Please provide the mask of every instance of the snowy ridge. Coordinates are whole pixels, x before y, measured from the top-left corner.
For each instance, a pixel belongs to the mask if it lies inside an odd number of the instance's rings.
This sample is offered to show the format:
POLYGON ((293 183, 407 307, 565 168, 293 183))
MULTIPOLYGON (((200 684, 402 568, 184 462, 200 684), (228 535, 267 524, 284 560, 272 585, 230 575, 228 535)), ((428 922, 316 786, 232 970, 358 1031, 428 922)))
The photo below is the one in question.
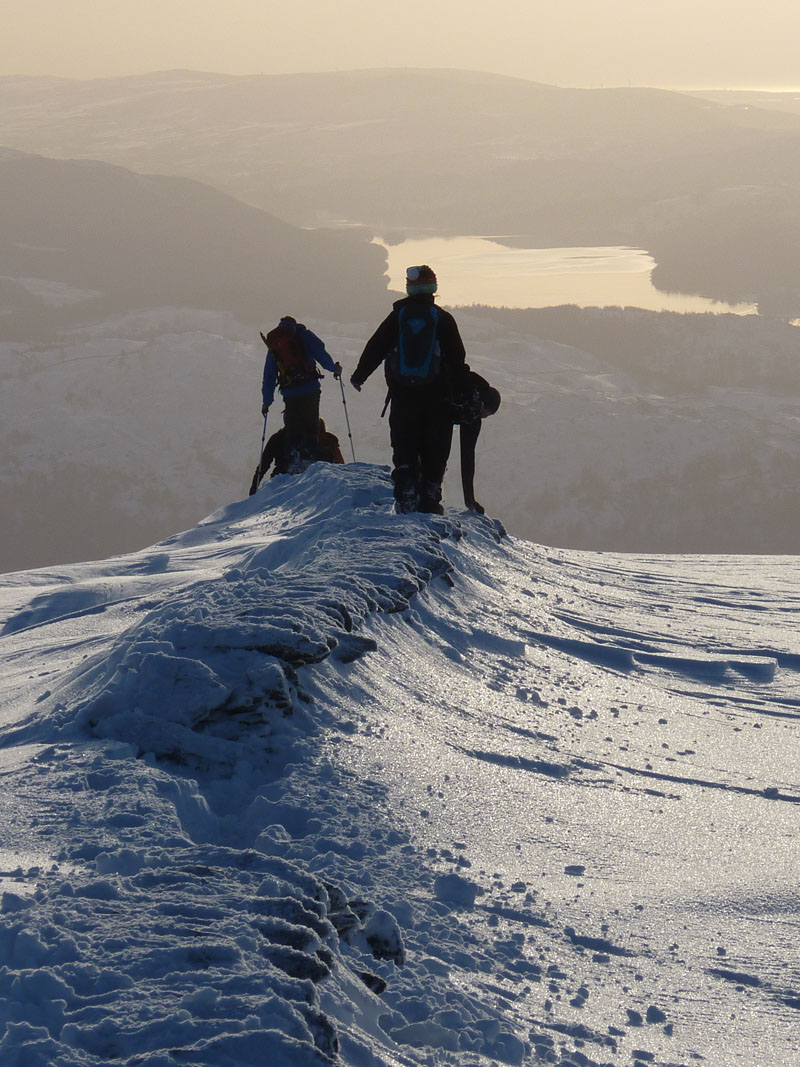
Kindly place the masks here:
MULTIPOLYGON (((208 550, 222 562, 222 573, 192 581, 149 612, 142 621, 124 632, 90 669, 81 668, 72 686, 48 717, 48 728, 73 720, 96 735, 130 742, 138 751, 218 769, 235 767, 243 752, 225 736, 247 723, 246 751, 251 754, 263 727, 265 756, 275 749, 275 734, 313 730, 298 689, 297 668, 321 662, 329 656, 348 663, 376 645, 357 633, 366 617, 377 611, 392 613, 409 607, 409 599, 435 577, 452 569, 439 541, 458 533, 452 522, 431 522, 427 536, 412 545, 387 527, 384 516, 372 523, 368 513, 391 498, 383 477, 364 489, 362 468, 351 466, 339 471, 321 467, 310 477, 317 511, 306 517, 288 509, 297 494, 291 480, 281 478, 282 489, 270 485, 268 524, 258 522, 263 499, 229 507, 188 534, 168 542, 170 561, 208 550), (229 561, 225 545, 241 538, 244 544, 229 561), (250 548, 247 539, 265 535, 266 543, 250 548)), ((68 608, 76 590, 44 595, 6 623, 5 631, 16 632, 68 608)), ((166 557, 157 554, 150 566, 159 574, 166 557)), ((85 611, 104 609, 94 596, 85 611)))
MULTIPOLYGON (((402 612, 421 589, 453 568, 440 543, 461 533, 453 521, 430 520, 413 540, 385 521, 391 495, 386 474, 355 466, 339 469, 323 466, 307 474, 311 515, 298 508, 296 481, 283 478, 266 486, 258 497, 231 507, 151 553, 72 570, 6 619, 1 633, 21 644, 52 625, 68 630, 65 652, 81 622, 116 612, 144 616, 65 676, 4 739, 5 746, 26 753, 66 802, 54 804, 56 818, 69 806, 73 828, 100 820, 78 845, 67 846, 33 895, 25 890, 43 873, 37 866, 3 895, 2 959, 6 1033, 0 1047, 4 1064, 142 1062, 298 1064, 329 1061, 341 1046, 334 1019, 342 1004, 380 1035, 366 988, 386 984, 366 970, 348 968, 338 955, 339 934, 368 957, 403 962, 402 940, 395 918, 284 859, 286 811, 262 787, 285 772, 288 758, 310 759, 314 733, 333 718, 311 707, 297 671, 331 657, 344 665, 377 647, 358 632, 369 614, 402 612), (216 813, 183 768, 201 773, 210 796, 217 780, 228 782, 216 813), (336 972, 326 995, 334 1015, 322 1011, 316 985, 336 972), (95 908, 104 914, 96 930, 89 931, 84 916, 95 908), (141 1023, 146 1004, 158 1004, 157 1018, 141 1023), (233 850, 216 842, 230 839, 256 845, 233 850), (180 771, 170 774, 156 767, 158 759, 180 771), (79 945, 64 927, 82 929, 79 945), (172 587, 155 607, 153 593, 172 587), (146 758, 144 775, 133 756, 146 758), (113 1022, 103 1007, 113 1000, 113 1022), (263 795, 249 802, 256 783, 263 795)), ((361 1059, 363 1041, 350 1040, 361 1059)), ((79 646, 96 643, 81 633, 79 646)))
POLYGON ((797 1063, 800 972, 797 968, 798 640, 800 589, 793 558, 643 557, 561 552, 502 537, 491 520, 450 510, 443 517, 395 516, 387 470, 365 464, 317 465, 298 478, 279 477, 182 534, 128 557, 0 577, 0 889, 0 1063, 12 1065, 345 1065, 349 1067, 652 1064, 777 1065, 797 1063))

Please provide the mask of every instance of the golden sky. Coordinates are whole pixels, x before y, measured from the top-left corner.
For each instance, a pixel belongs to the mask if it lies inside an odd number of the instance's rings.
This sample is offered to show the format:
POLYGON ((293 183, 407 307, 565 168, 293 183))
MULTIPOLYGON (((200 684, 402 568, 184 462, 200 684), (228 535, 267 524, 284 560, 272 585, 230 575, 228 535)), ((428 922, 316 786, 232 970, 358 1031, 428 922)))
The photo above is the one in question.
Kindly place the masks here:
POLYGON ((404 3, 399 0, 0 0, 0 74, 56 75, 74 78, 92 78, 182 68, 237 74, 259 74, 386 67, 447 67, 496 72, 552 84, 581 86, 642 85, 681 88, 794 87, 800 85, 797 43, 800 33, 800 4, 795 0, 605 0, 438 0, 404 3))

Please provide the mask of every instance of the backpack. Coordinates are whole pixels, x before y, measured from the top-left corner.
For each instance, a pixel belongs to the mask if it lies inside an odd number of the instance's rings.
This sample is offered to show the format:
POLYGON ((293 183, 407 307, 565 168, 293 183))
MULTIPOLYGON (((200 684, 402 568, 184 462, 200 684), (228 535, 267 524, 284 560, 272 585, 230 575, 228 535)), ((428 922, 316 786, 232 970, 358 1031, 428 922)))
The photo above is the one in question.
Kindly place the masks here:
POLYGON ((314 361, 309 357, 301 340, 295 333, 279 327, 269 333, 265 339, 276 360, 279 388, 284 388, 302 385, 321 377, 314 361))
POLYGON ((471 423, 479 419, 482 408, 481 396, 477 388, 469 386, 453 391, 450 397, 450 412, 454 425, 462 425, 471 423))
POLYGON ((411 309, 406 304, 398 310, 398 343, 387 358, 387 379, 391 385, 414 388, 427 386, 437 379, 441 371, 441 352, 437 332, 439 316, 437 307, 433 304, 411 309))

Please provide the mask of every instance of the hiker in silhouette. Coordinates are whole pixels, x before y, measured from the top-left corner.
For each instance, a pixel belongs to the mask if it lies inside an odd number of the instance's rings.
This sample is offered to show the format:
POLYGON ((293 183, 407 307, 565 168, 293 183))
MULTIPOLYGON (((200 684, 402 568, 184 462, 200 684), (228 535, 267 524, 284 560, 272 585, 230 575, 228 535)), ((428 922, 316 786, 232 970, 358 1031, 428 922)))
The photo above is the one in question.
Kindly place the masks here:
POLYGON ((284 316, 276 327, 266 335, 260 334, 267 348, 262 381, 262 414, 266 416, 273 402, 276 385, 284 401, 283 421, 286 433, 283 443, 292 473, 297 473, 315 459, 318 430, 321 374, 318 365, 331 372, 337 380, 342 374, 342 366, 329 355, 322 340, 306 327, 290 316, 284 316))
MULTIPOLYGON (((274 464, 271 476, 294 473, 291 453, 287 446, 287 429, 283 427, 268 438, 248 494, 253 496, 270 467, 274 464)), ((344 463, 338 438, 328 430, 324 421, 321 417, 318 421, 318 434, 315 446, 314 460, 338 464, 344 463)))
POLYGON ((337 436, 328 430, 324 419, 320 418, 319 425, 316 452, 316 460, 337 464, 343 464, 345 461, 342 454, 339 440, 337 436))
POLYGON ((466 377, 464 388, 453 393, 451 404, 453 422, 459 426, 460 460, 462 487, 465 507, 480 514, 484 514, 485 509, 474 497, 475 454, 477 441, 481 431, 482 420, 496 413, 501 403, 500 393, 494 388, 480 375, 470 370, 466 377))
POLYGON ((389 422, 393 464, 392 474, 396 511, 401 512, 417 511, 441 514, 442 483, 451 446, 453 422, 448 406, 450 390, 461 385, 466 372, 464 346, 453 315, 433 303, 438 281, 429 265, 408 267, 406 278, 406 297, 398 301, 367 343, 350 381, 357 391, 383 362, 388 386, 389 422))

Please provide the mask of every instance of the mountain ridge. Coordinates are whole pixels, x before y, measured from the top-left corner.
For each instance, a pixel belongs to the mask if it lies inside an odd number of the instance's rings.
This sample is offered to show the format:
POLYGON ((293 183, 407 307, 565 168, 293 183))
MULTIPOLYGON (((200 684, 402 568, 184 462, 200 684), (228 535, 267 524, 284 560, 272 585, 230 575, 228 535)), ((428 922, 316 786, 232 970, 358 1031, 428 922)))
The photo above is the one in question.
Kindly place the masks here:
MULTIPOLYGON (((8 280, 31 277, 100 291, 101 296, 89 301, 86 311, 96 317, 137 307, 183 305, 232 311, 253 322, 276 317, 296 300, 296 277, 304 278, 304 302, 310 313, 362 314, 378 306, 386 285, 382 269, 386 257, 364 234, 305 231, 193 179, 136 173, 116 164, 90 159, 60 160, 9 150, 0 154, 0 227, 0 273, 8 280), (359 279, 357 287, 344 280, 350 275, 359 279)), ((15 323, 6 316, 0 323, 0 335, 14 340, 15 323)))
POLYGON ((794 177, 800 167, 800 115, 769 109, 734 107, 682 92, 643 88, 573 89, 467 72, 422 70, 283 75, 225 76, 177 72, 128 79, 32 86, 0 81, 0 143, 45 155, 102 158, 140 172, 175 174, 198 179, 302 227, 364 225, 373 233, 408 230, 445 234, 490 233, 525 235, 531 247, 602 244, 648 248, 662 268, 661 284, 732 303, 760 301, 767 313, 796 318, 800 313, 792 281, 799 271, 800 202, 794 177), (729 205, 726 188, 743 183, 756 187, 747 204, 729 205), (701 232, 704 266, 699 279, 693 261, 701 232))
POLYGON ((0 577, 0 792, 4 813, 0 877, 0 1054, 11 1067, 181 1061, 188 1066, 447 1067, 620 1066, 633 1063, 789 1064, 798 1056, 795 912, 800 771, 797 759, 797 560, 634 556, 567 552, 502 536, 487 516, 394 515, 388 470, 363 464, 314 466, 297 478, 272 481, 186 530, 129 556, 0 577))

